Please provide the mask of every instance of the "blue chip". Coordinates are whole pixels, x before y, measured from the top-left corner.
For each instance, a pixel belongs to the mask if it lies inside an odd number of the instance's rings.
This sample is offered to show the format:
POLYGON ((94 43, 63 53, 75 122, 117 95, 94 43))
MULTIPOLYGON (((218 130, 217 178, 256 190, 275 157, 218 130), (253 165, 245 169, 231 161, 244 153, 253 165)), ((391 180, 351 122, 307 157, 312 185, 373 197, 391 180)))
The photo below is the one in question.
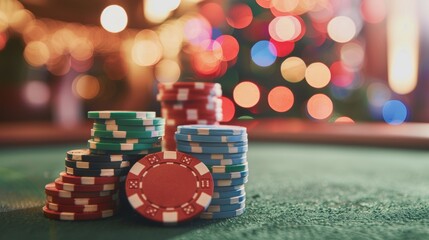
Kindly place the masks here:
POLYGON ((244 187, 244 184, 240 184, 242 185, 228 186, 215 186, 214 188, 214 192, 226 192, 235 191, 241 189, 245 188, 244 187))
POLYGON ((215 188, 214 191, 217 191, 216 187, 224 187, 240 185, 244 184, 248 182, 248 176, 238 179, 233 179, 227 180, 223 179, 219 180, 214 180, 214 184, 215 188))
POLYGON ((245 194, 245 189, 244 187, 237 190, 228 191, 218 192, 213 192, 212 199, 223 198, 227 198, 236 197, 245 194))
POLYGON ((213 154, 205 153, 191 153, 191 155, 197 158, 202 161, 205 160, 214 160, 233 159, 240 159, 247 158, 247 153, 226 154, 217 153, 213 154))
POLYGON ((210 143, 208 142, 219 143, 227 143, 238 142, 247 141, 248 139, 248 135, 246 134, 239 135, 225 136, 218 135, 218 136, 212 135, 214 136, 206 136, 196 135, 184 134, 176 133, 175 136, 176 140, 182 141, 195 142, 199 142, 206 143, 204 142, 210 143))
POLYGON ((201 213, 200 218, 205 219, 212 219, 229 218, 234 217, 242 215, 245 211, 245 207, 232 211, 218 212, 205 212, 201 213))
POLYGON ((178 151, 180 151, 190 153, 230 153, 228 154, 237 153, 244 153, 248 151, 248 147, 247 145, 239 147, 195 147, 178 144, 176 146, 178 151))
POLYGON ((228 143, 219 143, 209 142, 211 143, 203 142, 192 142, 176 140, 176 144, 183 145, 183 146, 200 147, 210 147, 208 148, 217 147, 227 148, 232 147, 240 147, 247 146, 249 142, 245 141, 228 143))
POLYGON ((241 135, 246 134, 246 127, 227 125, 181 125, 177 127, 177 133, 184 134, 200 135, 205 136, 213 136, 211 135, 222 136, 241 135))
MULTIPOLYGON (((204 160, 197 158, 201 161, 206 165, 211 166, 220 166, 218 165, 224 166, 231 165, 242 164, 247 162, 247 158, 235 159, 230 159, 212 160, 204 160)), ((194 154, 189 154, 195 157, 194 154)))
POLYGON ((235 172, 223 173, 212 173, 213 180, 214 179, 237 179, 242 178, 248 176, 248 170, 244 170, 246 171, 235 172))
POLYGON ((215 205, 211 205, 207 208, 205 212, 213 212, 211 213, 218 212, 223 212, 237 210, 245 207, 245 201, 242 202, 237 204, 233 204, 215 205))
POLYGON ((210 204, 216 205, 227 204, 238 204, 244 202, 246 198, 246 195, 244 194, 236 197, 227 198, 223 198, 213 199, 212 200, 210 204))

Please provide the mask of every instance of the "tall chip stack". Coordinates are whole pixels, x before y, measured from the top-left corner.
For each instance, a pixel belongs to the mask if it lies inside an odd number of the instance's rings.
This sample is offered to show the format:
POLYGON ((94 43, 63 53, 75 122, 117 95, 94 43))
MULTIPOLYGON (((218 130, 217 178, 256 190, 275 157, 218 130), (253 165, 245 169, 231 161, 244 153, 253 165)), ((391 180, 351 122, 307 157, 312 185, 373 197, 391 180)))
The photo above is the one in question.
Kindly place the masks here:
POLYGON ((221 101, 222 92, 221 85, 217 83, 195 82, 178 82, 170 84, 158 84, 159 93, 157 96, 157 100, 161 102, 161 116, 166 119, 166 128, 164 140, 164 150, 176 150, 174 136, 177 126, 189 124, 201 124, 216 125, 223 119, 222 110, 222 99, 221 101))
POLYGON ((200 216, 200 218, 207 219, 213 219, 226 218, 238 216, 244 213, 246 196, 245 189, 249 173, 247 159, 248 141, 246 128, 237 126, 219 125, 182 125, 177 127, 177 131, 175 135, 177 150, 191 155, 206 164, 212 175, 214 183, 214 191, 210 205, 200 216))
POLYGON ((88 113, 88 117, 95 120, 91 132, 91 137, 88 141, 88 149, 71 150, 67 152, 65 162, 65 169, 55 181, 45 186, 46 204, 43 208, 45 216, 49 218, 63 220, 87 220, 104 218, 112 216, 118 211, 120 197, 125 198, 125 178, 133 164, 148 154, 160 151, 162 138, 164 131, 165 119, 155 117, 155 112, 113 111, 94 111, 88 113))

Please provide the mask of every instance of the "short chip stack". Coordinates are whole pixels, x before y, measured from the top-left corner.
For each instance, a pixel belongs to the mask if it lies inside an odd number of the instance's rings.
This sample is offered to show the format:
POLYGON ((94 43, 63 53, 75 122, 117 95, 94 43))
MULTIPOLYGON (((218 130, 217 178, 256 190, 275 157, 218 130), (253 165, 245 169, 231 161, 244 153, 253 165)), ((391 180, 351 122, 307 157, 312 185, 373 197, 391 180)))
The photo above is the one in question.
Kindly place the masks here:
POLYGON ((206 164, 212 174, 214 182, 214 191, 211 203, 207 210, 199 216, 204 219, 213 219, 233 217, 243 214, 245 210, 245 201, 246 197, 244 184, 247 183, 249 173, 247 159, 248 144, 246 128, 237 126, 217 125, 183 125, 177 127, 177 131, 175 135, 177 150, 191 155, 206 164))
POLYGON ((159 92, 156 99, 161 102, 161 116, 166 119, 166 130, 164 140, 164 146, 166 150, 176 150, 174 134, 178 125, 193 124, 203 124, 214 125, 219 124, 223 117, 222 112, 222 99, 221 101, 222 92, 221 85, 217 83, 195 82, 178 82, 170 84, 158 84, 159 92))
POLYGON ((156 118, 155 112, 109 111, 88 112, 88 117, 96 120, 91 131, 91 138, 88 142, 89 149, 80 149, 68 151, 65 160, 65 172, 61 172, 59 178, 45 186, 46 204, 43 208, 45 216, 49 218, 64 220, 87 220, 104 218, 112 216, 118 211, 118 196, 131 166, 147 154, 160 151, 165 121, 161 118, 156 118))

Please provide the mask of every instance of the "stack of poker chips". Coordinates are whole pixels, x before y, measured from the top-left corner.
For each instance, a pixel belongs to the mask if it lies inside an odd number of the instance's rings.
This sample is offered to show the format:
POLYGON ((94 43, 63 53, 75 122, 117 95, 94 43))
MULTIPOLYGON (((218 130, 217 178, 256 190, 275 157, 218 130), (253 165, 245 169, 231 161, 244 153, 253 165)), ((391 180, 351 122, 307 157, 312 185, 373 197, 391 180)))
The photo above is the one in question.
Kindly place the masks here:
POLYGON ((91 131, 91 138, 88 142, 89 149, 83 149, 71 150, 67 152, 65 162, 65 172, 61 172, 59 178, 45 186, 46 204, 43 208, 45 216, 49 218, 64 220, 83 220, 98 219, 113 216, 118 210, 119 198, 121 194, 121 190, 124 186, 125 177, 132 165, 147 154, 161 150, 161 143, 165 121, 155 117, 155 112, 98 111, 100 112, 89 112, 88 117, 96 120, 91 131))
POLYGON ((246 128, 237 126, 217 125, 183 125, 178 127, 175 136, 178 151, 186 153, 195 157, 206 164, 212 175, 214 182, 214 193, 209 207, 199 216, 204 219, 213 219, 233 217, 243 214, 245 210, 245 201, 246 197, 245 190, 245 184, 248 180, 248 167, 247 158, 248 144, 246 128))
POLYGON ((221 85, 217 83, 193 82, 178 82, 170 84, 158 84, 159 92, 156 99, 161 102, 161 116, 166 119, 166 130, 164 140, 164 149, 169 150, 176 150, 174 136, 177 126, 189 124, 205 124, 214 125, 219 124, 223 117, 222 112, 222 99, 221 101, 222 92, 221 85))

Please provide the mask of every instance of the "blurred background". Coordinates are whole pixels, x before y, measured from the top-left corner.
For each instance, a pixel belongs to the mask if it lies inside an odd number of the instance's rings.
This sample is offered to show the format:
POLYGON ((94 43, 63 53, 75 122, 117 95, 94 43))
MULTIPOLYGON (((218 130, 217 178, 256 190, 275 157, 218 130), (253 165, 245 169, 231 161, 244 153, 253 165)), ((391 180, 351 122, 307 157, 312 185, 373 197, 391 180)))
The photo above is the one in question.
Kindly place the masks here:
POLYGON ((157 84, 161 82, 190 81, 220 82, 223 89, 224 122, 239 119, 284 118, 328 122, 384 122, 395 125, 405 122, 429 122, 428 66, 429 16, 429 0, 243 0, 239 1, 203 0, 119 0, 97 1, 75 0, 0 0, 0 124, 42 122, 64 126, 72 126, 86 121, 86 112, 90 110, 159 110, 159 104, 156 100, 157 84))

